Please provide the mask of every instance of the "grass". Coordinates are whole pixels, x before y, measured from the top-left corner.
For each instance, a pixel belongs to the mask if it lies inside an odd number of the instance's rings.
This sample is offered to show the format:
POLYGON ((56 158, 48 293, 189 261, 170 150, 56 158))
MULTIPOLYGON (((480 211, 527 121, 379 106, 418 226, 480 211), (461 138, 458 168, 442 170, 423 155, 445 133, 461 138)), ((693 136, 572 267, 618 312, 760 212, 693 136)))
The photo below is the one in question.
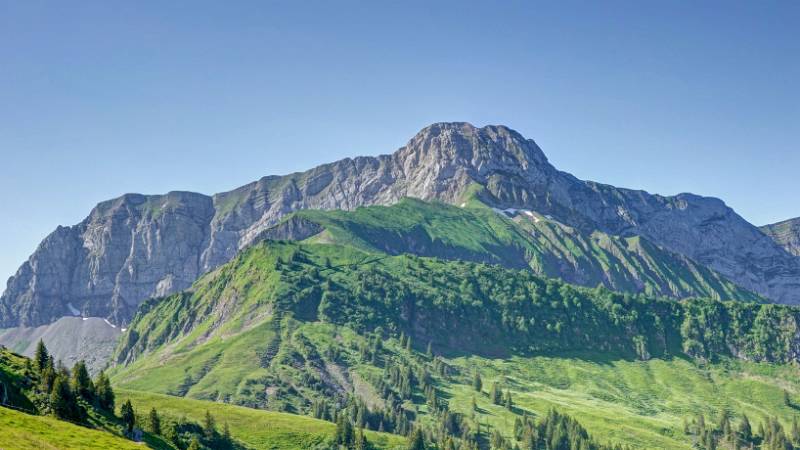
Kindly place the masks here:
MULTIPOLYGON (((331 437, 335 430, 335 424, 299 415, 259 410, 221 403, 129 390, 117 390, 118 402, 129 400, 137 411, 148 411, 155 407, 161 414, 179 417, 183 416, 201 424, 206 411, 214 415, 219 426, 227 423, 234 438, 248 448, 273 450, 311 448, 331 437)), ((367 439, 379 449, 393 449, 402 448, 405 443, 405 438, 385 433, 367 432, 367 439)))
POLYGON ((754 425, 770 417, 777 417, 787 426, 798 413, 796 407, 787 405, 783 401, 784 389, 796 398, 800 392, 800 370, 792 366, 726 360, 718 364, 701 364, 682 359, 639 361, 585 359, 577 357, 541 357, 496 360, 474 357, 457 358, 449 361, 468 375, 477 367, 483 378, 483 393, 476 393, 468 383, 468 377, 460 382, 440 385, 445 397, 449 397, 451 410, 471 415, 471 402, 474 395, 478 406, 477 420, 491 425, 507 436, 511 435, 515 418, 520 414, 542 415, 553 407, 574 416, 601 442, 624 443, 636 448, 657 449, 690 449, 692 442, 682 431, 682 421, 703 413, 709 422, 715 422, 721 411, 728 411, 737 422, 745 413, 754 425), (503 388, 511 390, 515 408, 513 412, 503 407, 491 404, 487 392, 496 380, 503 388))
POLYGON ((31 415, 6 408, 0 406, 0 449, 7 450, 25 450, 29 449, 44 450, 54 450, 125 449, 142 449, 143 445, 106 432, 87 428, 44 416, 31 415))
POLYGON ((511 268, 528 268, 540 275, 561 278, 568 282, 591 287, 601 284, 618 291, 637 292, 681 298, 696 296, 753 301, 761 300, 757 295, 740 288, 717 273, 686 258, 669 252, 639 237, 628 239, 597 232, 588 235, 534 212, 518 212, 511 216, 496 212, 476 200, 463 203, 465 207, 423 201, 409 198, 390 206, 369 206, 350 211, 329 211, 307 210, 295 212, 294 216, 320 225, 325 231, 310 238, 310 242, 333 243, 390 254, 411 253, 427 256, 501 264, 511 268))
MULTIPOLYGON (((744 413, 756 422, 773 415, 788 423, 796 411, 783 402, 783 390, 798 397, 800 372, 795 366, 731 360, 732 356, 787 362, 800 311, 784 306, 702 300, 679 302, 646 297, 623 296, 600 289, 581 289, 495 266, 404 256, 384 256, 336 245, 265 242, 242 253, 235 260, 196 282, 192 291, 144 304, 117 356, 130 362, 110 370, 114 386, 138 397, 133 403, 199 419, 207 407, 222 421, 235 417, 229 426, 245 443, 257 447, 273 443, 280 448, 315 444, 329 436, 333 425, 297 415, 257 416, 267 410, 309 414, 311 401, 351 392, 374 404, 384 400, 380 382, 386 363, 418 366, 428 359, 419 352, 431 341, 446 363, 458 369, 451 376, 437 376, 437 388, 452 410, 471 415, 471 373, 480 369, 486 392, 495 379, 512 392, 517 407, 512 411, 490 404, 485 393, 475 397, 479 405, 476 420, 510 436, 515 418, 524 413, 540 415, 555 407, 575 417, 601 441, 626 443, 638 448, 687 448, 690 439, 682 433, 682 421, 702 412, 712 423, 721 411, 728 411, 736 421, 744 413), (360 355, 377 337, 385 344, 377 360, 360 355), (410 353, 396 342, 401 331, 414 337, 414 350, 410 353), (694 335, 703 340, 703 352, 692 353, 683 350, 694 335), (708 365, 683 354, 718 357, 718 363, 708 365), (645 336, 646 352, 634 351, 633 343, 645 336), (265 419, 272 427, 251 425, 265 419), (380 336, 370 334, 380 326, 380 336)), ((417 391, 415 403, 404 406, 411 415, 417 410, 427 422, 424 394, 417 391)))

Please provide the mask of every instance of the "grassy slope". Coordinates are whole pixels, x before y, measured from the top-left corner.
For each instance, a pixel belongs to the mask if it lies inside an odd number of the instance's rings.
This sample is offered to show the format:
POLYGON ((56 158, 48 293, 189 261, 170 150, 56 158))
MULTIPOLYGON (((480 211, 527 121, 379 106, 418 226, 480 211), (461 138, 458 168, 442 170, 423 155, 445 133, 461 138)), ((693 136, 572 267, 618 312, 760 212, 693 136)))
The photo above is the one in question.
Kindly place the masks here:
MULTIPOLYGON (((496 427, 506 436, 510 436, 515 418, 524 413, 539 415, 554 407, 575 416, 599 441, 623 442, 638 448, 657 449, 691 448, 691 440, 682 433, 682 419, 702 413, 712 421, 724 408, 737 419, 746 413, 753 422, 758 422, 769 416, 776 416, 788 424, 798 411, 782 402, 784 389, 800 398, 800 370, 792 366, 724 360, 715 364, 704 364, 685 359, 632 361, 610 356, 607 360, 598 360, 594 354, 591 359, 574 356, 551 357, 543 356, 496 359, 468 356, 445 359, 459 374, 448 379, 438 379, 437 386, 453 411, 470 415, 471 401, 475 396, 479 409, 478 421, 496 427), (487 392, 495 380, 512 391, 515 405, 514 413, 490 403, 487 392), (484 382, 483 394, 476 394, 470 384, 472 371, 478 367, 484 382)), ((258 446, 270 442, 277 448, 291 448, 296 443, 318 442, 334 425, 292 415, 264 412, 227 405, 123 390, 120 397, 131 399, 137 408, 154 406, 169 413, 184 413, 198 421, 206 408, 230 423, 234 436, 245 444, 258 446), (268 417, 269 428, 251 426, 260 414, 268 417), (311 424, 313 432, 307 436, 311 424)), ((348 329, 326 324, 312 323, 300 325, 294 332, 294 339, 323 349, 338 340, 346 350, 364 339, 348 329)), ((145 371, 143 377, 131 382, 121 381, 121 385, 160 390, 160 371, 145 371)), ((379 374, 381 369, 365 363, 354 363, 349 368, 350 378, 368 379, 371 374, 379 374)), ((402 358, 405 353, 392 338, 385 346, 389 355, 402 358)), ((375 396, 368 383, 359 393, 367 400, 375 396)), ((196 386, 189 395, 206 396, 208 387, 196 386)), ((285 376, 300 378, 302 373, 283 368, 285 376)), ((418 407, 424 421, 427 408, 421 403, 418 407)), ((296 350, 287 344, 282 351, 291 352, 296 350)))
MULTIPOLYGON (((798 411, 784 404, 782 394, 784 388, 795 395, 799 393, 798 369, 786 366, 732 362, 702 367, 692 362, 679 359, 642 362, 612 360, 600 362, 577 358, 534 357, 505 360, 488 360, 477 358, 464 358, 454 362, 462 367, 481 367, 485 387, 497 380, 512 390, 515 406, 525 411, 541 414, 554 407, 575 416, 600 441, 627 443, 637 448, 657 449, 691 448, 691 441, 682 431, 682 420, 701 413, 713 421, 723 409, 729 411, 737 421, 742 413, 759 422, 768 416, 777 416, 787 425, 798 411)), ((480 418, 508 434, 512 431, 514 414, 499 406, 492 405, 485 393, 476 397, 479 408, 485 411, 480 418)), ((451 397, 451 410, 468 413, 474 392, 467 384, 452 384, 442 388, 451 397)))
POLYGON ((591 287, 601 284, 615 290, 677 297, 702 296, 720 299, 759 300, 756 295, 738 287, 715 272, 684 257, 666 251, 640 237, 622 238, 598 232, 587 235, 534 212, 497 212, 476 201, 465 203, 465 208, 439 203, 429 203, 414 199, 406 199, 393 206, 375 206, 359 208, 352 212, 307 210, 296 212, 294 216, 319 224, 326 230, 312 241, 350 245, 363 249, 397 254, 407 252, 427 256, 495 263, 514 268, 529 267, 537 274, 560 278, 568 282, 591 287))
MULTIPOLYGON (((232 437, 249 448, 258 449, 289 449, 310 448, 332 436, 335 430, 335 425, 329 422, 292 414, 258 410, 226 404, 129 390, 119 390, 117 394, 120 401, 129 399, 137 410, 148 411, 154 407, 162 414, 178 417, 184 416, 201 424, 206 410, 215 416, 220 426, 228 422, 232 437)), ((395 449, 403 446, 406 440, 402 437, 385 433, 367 432, 367 439, 381 449, 395 449)))
MULTIPOLYGON (((255 247, 196 284, 193 292, 146 305, 131 327, 152 349, 127 367, 117 367, 113 373, 114 384, 127 389, 165 393, 180 393, 198 399, 259 403, 252 406, 301 412, 320 394, 304 384, 307 375, 331 381, 339 375, 347 379, 340 389, 351 389, 372 402, 378 397, 367 381, 383 371, 360 360, 357 349, 368 345, 367 338, 351 329, 303 316, 305 298, 290 290, 294 286, 324 284, 307 277, 316 271, 352 292, 377 287, 360 281, 358 274, 376 266, 407 286, 438 293, 454 291, 446 282, 463 280, 459 273, 474 273, 478 266, 401 257, 377 258, 349 248, 327 245, 296 245, 275 243, 255 247), (324 350, 335 346, 342 353, 338 360, 329 360, 324 350), (418 263, 440 278, 430 278, 413 269, 418 263), (298 249, 307 252, 300 263, 289 263, 298 249), (274 394, 260 400, 257 394, 272 389, 274 394), (331 261, 331 269, 325 269, 323 261, 331 261)), ((681 432, 680 419, 700 412, 714 416, 723 408, 758 419, 767 414, 787 419, 794 411, 782 404, 782 388, 796 395, 798 371, 793 367, 728 360, 704 367, 693 361, 679 358, 638 362, 608 354, 602 361, 569 357, 523 356, 519 353, 500 359, 456 354, 446 361, 458 369, 455 376, 439 380, 439 388, 454 410, 465 412, 473 394, 469 386, 471 371, 478 366, 484 375, 484 390, 505 373, 511 378, 504 387, 512 389, 516 403, 527 412, 542 413, 554 405, 573 414, 602 440, 619 440, 645 448, 681 448, 689 444, 681 432)), ((501 408, 489 405, 486 396, 477 397, 482 410, 478 418, 509 434, 514 415, 501 408)), ((396 314, 400 306, 381 304, 388 296, 364 301, 375 320, 383 313, 396 314)), ((423 357, 408 355, 391 337, 387 342, 383 361, 423 357)), ((534 315, 542 333, 555 313, 546 301, 534 315)), ((750 304, 745 311, 789 309, 750 304)), ((601 322, 601 329, 613 332, 598 315, 583 325, 601 322)), ((715 316, 708 316, 713 329, 722 330, 715 316)), ((514 274, 500 269, 486 269, 498 276, 514 274)), ((424 401, 409 407, 425 414, 424 401)), ((423 304, 429 314, 437 310, 435 304, 423 304)), ((496 308, 495 304, 484 304, 474 311, 496 308)), ((558 338, 551 332, 536 341, 558 338)), ((588 303, 578 309, 589 315, 588 303)), ((468 309, 469 318, 479 317, 468 309)), ((458 334, 462 341, 470 336, 458 334)))
POLYGON ((4 349, 0 349, 0 382, 6 394, 5 407, 0 405, 0 449, 7 448, 68 449, 141 448, 145 445, 149 448, 162 449, 173 449, 170 445, 146 432, 143 437, 144 444, 133 443, 122 436, 122 428, 117 418, 92 408, 88 409, 87 423, 83 426, 37 414, 34 387, 38 381, 27 369, 29 359, 4 349))
POLYGON ((75 425, 49 417, 31 415, 6 408, 0 406, 0 448, 17 449, 21 450, 30 449, 76 450, 89 449, 143 449, 143 445, 106 432, 75 425))

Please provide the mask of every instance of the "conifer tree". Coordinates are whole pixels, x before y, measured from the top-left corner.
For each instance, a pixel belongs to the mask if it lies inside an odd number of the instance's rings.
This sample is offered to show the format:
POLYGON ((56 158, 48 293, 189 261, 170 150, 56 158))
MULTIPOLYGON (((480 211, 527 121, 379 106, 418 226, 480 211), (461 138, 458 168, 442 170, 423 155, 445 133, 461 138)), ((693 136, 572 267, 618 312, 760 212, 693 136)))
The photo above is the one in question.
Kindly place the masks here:
POLYGON ((130 434, 133 430, 136 421, 135 412, 130 400, 126 400, 121 407, 120 412, 122 421, 127 433, 130 434))
POLYGON ((502 391, 499 386, 499 384, 495 381, 492 386, 490 397, 492 401, 493 404, 500 405, 502 402, 502 391))
POLYGON ((206 410, 203 428, 206 439, 211 440, 215 437, 216 428, 215 419, 208 410, 206 410))
POLYGON ((56 376, 55 369, 53 366, 51 358, 50 360, 49 358, 44 368, 40 373, 40 391, 47 394, 51 393, 56 376))
POLYGON ((409 437, 407 448, 407 450, 425 450, 426 448, 424 437, 421 430, 419 428, 415 428, 409 437))
POLYGON ((36 364, 36 368, 39 373, 43 371, 48 364, 48 361, 51 359, 46 347, 42 340, 40 339, 37 345, 34 356, 34 360, 36 364))
POLYGON ((149 424, 150 430, 153 434, 160 435, 162 434, 161 425, 161 421, 157 411, 154 406, 149 413, 149 424))
POLYGON ((482 380, 480 375, 477 370, 476 370, 473 377, 473 384, 472 382, 473 387, 476 391, 481 392, 482 388, 482 380))
POLYGON ((115 405, 115 396, 109 380, 103 371, 101 371, 96 378, 95 387, 95 393, 97 404, 100 408, 106 411, 113 412, 115 405))
POLYGON ((74 407, 74 400, 67 380, 62 376, 59 375, 55 377, 49 399, 51 409, 54 415, 61 419, 70 420, 74 419, 73 415, 74 407))
POLYGON ((88 401, 93 401, 95 393, 95 388, 90 377, 84 361, 80 360, 75 365, 72 370, 71 387, 74 393, 79 396, 88 401))
POLYGON ((739 426, 739 435, 741 439, 748 443, 752 441, 752 430, 751 425, 747 416, 743 414, 742 420, 739 426))
POLYGON ((228 422, 225 422, 223 426, 223 436, 222 434, 225 443, 227 444, 231 444, 232 443, 232 439, 229 427, 228 422))

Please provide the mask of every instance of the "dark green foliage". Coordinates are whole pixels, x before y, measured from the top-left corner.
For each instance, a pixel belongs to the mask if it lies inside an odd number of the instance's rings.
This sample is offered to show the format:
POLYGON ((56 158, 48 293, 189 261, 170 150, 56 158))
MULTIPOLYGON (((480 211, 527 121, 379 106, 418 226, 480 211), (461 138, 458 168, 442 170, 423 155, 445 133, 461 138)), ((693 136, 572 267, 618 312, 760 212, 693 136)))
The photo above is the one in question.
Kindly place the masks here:
POLYGON ((37 345, 34 356, 34 360, 36 365, 36 369, 41 373, 50 362, 51 364, 51 359, 45 345, 41 339, 40 339, 37 345))
POLYGON ((95 395, 95 387, 89 375, 85 363, 81 360, 76 363, 72 370, 71 386, 73 391, 83 399, 89 402, 93 402, 95 395))
POLYGON ((157 435, 162 435, 161 421, 157 411, 155 408, 152 408, 150 412, 148 417, 149 425, 149 431, 157 435))
POLYGON ((482 388, 482 380, 478 371, 475 371, 473 376, 473 380, 472 385, 474 390, 481 392, 482 388))
POLYGON ((407 448, 409 450, 425 450, 426 448, 425 440, 422 431, 419 429, 415 429, 409 437, 407 448))
POLYGON ((58 374, 54 380, 49 399, 50 411, 58 418, 74 422, 81 422, 85 420, 86 416, 86 411, 78 402, 75 393, 71 390, 68 379, 62 374, 58 374))
POLYGON ((730 419, 727 414, 723 412, 719 420, 714 424, 709 425, 701 414, 685 426, 685 433, 691 435, 703 450, 712 450, 725 448, 769 450, 795 450, 800 448, 800 431, 798 427, 796 417, 793 421, 791 428, 787 431, 783 424, 776 418, 770 417, 760 424, 757 432, 753 434, 749 419, 743 415, 739 424, 738 431, 734 432, 730 419))
MULTIPOLYGON (((277 243, 257 245, 197 283, 193 291, 146 303, 131 325, 140 341, 129 339, 118 355, 118 361, 134 361, 141 355, 172 343, 174 338, 192 336, 196 328, 238 330, 244 322, 260 327, 259 332, 243 336, 262 346, 254 359, 262 378, 245 380, 239 392, 213 392, 210 383, 218 359, 199 359, 204 342, 185 342, 184 348, 198 356, 197 363, 173 369, 173 387, 184 376, 192 382, 192 394, 227 398, 244 405, 310 414, 337 423, 337 443, 356 446, 359 428, 409 435, 417 427, 426 441, 438 445, 483 445, 494 438, 497 445, 522 445, 525 440, 492 434, 492 428, 480 432, 473 413, 465 412, 466 418, 451 411, 440 387, 454 381, 482 390, 483 379, 469 367, 447 366, 449 356, 521 356, 576 351, 597 353, 611 358, 649 359, 685 353, 701 361, 732 355, 755 360, 786 361, 794 359, 793 337, 798 330, 798 309, 790 307, 693 299, 680 302, 641 295, 621 294, 602 289, 579 288, 521 271, 486 265, 406 256, 378 257, 338 246, 277 243), (373 410, 331 386, 328 364, 347 368, 366 366, 360 375, 382 402, 373 410), (438 356, 427 355, 412 348, 414 342, 435 342, 438 356), (220 317, 208 312, 223 310, 219 299, 233 299, 240 303, 220 317), (330 334, 310 334, 321 329, 343 331, 334 340, 330 334), (269 320, 250 322, 253 318, 269 316, 269 320)), ((524 407, 515 407, 510 393, 495 382, 488 398, 516 414, 525 414, 524 407)), ((564 431, 555 441, 564 443, 563 435, 582 436, 569 420, 557 419, 564 431)), ((524 439, 543 443, 538 428, 524 439)), ((227 348, 227 337, 224 344, 217 341, 219 351, 227 348)), ((512 388, 514 380, 498 378, 512 388)), ((722 433, 733 434, 730 422, 722 433)))
POLYGON ((126 401, 126 402, 122 404, 120 411, 120 416, 123 424, 127 433, 131 433, 136 423, 136 417, 135 412, 132 405, 130 401, 126 401))
MULTIPOLYGON (((271 299, 276 310, 346 326, 362 333, 377 329, 400 334, 401 345, 409 350, 414 339, 437 342, 437 350, 446 355, 453 352, 494 355, 573 351, 600 351, 637 359, 685 354, 702 360, 730 354, 758 361, 787 362, 793 360, 794 333, 800 333, 800 310, 789 306, 693 299, 680 302, 643 295, 621 294, 598 288, 579 288, 551 279, 542 279, 525 270, 510 270, 497 266, 405 256, 374 258, 367 254, 332 246, 265 243, 250 249, 214 276, 221 278, 212 289, 200 289, 196 295, 208 295, 202 302, 217 302, 226 278, 255 276, 250 267, 267 268, 257 277, 271 280, 276 296, 271 299), (291 254, 293 263, 279 264, 277 270, 262 261, 286 253, 291 254), (324 258, 330 258, 334 267, 348 266, 347 270, 324 270, 324 258)), ((192 309, 199 301, 180 294, 161 301, 145 303, 135 319, 125 345, 120 347, 117 361, 124 361, 169 339, 164 334, 186 329, 200 314, 192 309), (170 326, 149 331, 151 315, 169 317, 170 326), (147 340, 131 341, 133 336, 147 336, 147 340)), ((364 350, 363 358, 379 358, 379 352, 364 350)))
POLYGON ((207 410, 206 410, 204 418, 203 427, 204 432, 206 439, 211 440, 213 439, 216 433, 216 422, 212 414, 207 410))
POLYGON ((95 393, 98 406, 105 411, 113 412, 115 405, 115 396, 109 380, 102 370, 98 375, 95 382, 95 393))

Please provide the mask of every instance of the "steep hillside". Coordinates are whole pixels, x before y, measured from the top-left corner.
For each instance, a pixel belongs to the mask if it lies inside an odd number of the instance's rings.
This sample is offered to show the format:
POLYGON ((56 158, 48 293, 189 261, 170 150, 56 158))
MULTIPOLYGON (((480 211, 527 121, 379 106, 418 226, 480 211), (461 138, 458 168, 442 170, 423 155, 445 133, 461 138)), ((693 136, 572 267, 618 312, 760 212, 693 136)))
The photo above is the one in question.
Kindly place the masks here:
POLYGON ((790 253, 796 256, 800 256, 800 218, 795 218, 773 224, 762 226, 760 229, 790 253))
POLYGON ((693 437, 682 434, 681 420, 695 413, 715 414, 724 409, 734 415, 791 417, 792 409, 783 402, 782 391, 797 392, 795 367, 781 363, 798 362, 800 310, 778 305, 706 300, 674 301, 642 295, 618 294, 602 289, 583 289, 535 276, 526 270, 511 270, 489 265, 409 256, 387 256, 336 245, 265 242, 252 247, 229 263, 204 277, 189 291, 143 304, 118 350, 112 380, 122 388, 225 402, 246 406, 326 417, 330 408, 360 401, 367 412, 361 416, 366 427, 406 434, 410 423, 433 425, 452 413, 460 434, 486 440, 495 430, 511 440, 514 418, 545 414, 551 406, 566 410, 602 440, 627 443, 640 448, 687 448, 693 437), (511 393, 515 407, 493 404, 490 387, 496 380, 504 394, 511 393), (475 370, 485 379, 481 394, 473 389, 475 370))
POLYGON ((128 323, 140 302, 149 297, 166 295, 187 288, 201 274, 226 262, 258 235, 292 211, 308 209, 353 209, 362 205, 392 204, 407 196, 456 204, 475 183, 485 188, 482 199, 494 207, 532 210, 589 235, 596 231, 622 237, 643 236, 664 249, 686 256, 747 289, 781 303, 800 303, 800 261, 718 200, 689 194, 667 197, 579 180, 552 167, 536 143, 503 126, 474 127, 464 123, 438 123, 425 128, 392 155, 346 159, 296 174, 266 177, 235 190, 211 196, 181 192, 150 196, 131 194, 99 204, 81 224, 55 229, 9 281, 0 301, 0 327, 41 326, 78 310, 82 315, 108 318, 117 325, 128 323))
POLYGON ((116 449, 125 450, 141 450, 143 445, 103 431, 89 429, 48 417, 32 415, 0 406, 0 448, 5 448, 19 450, 100 450, 116 449))
MULTIPOLYGON (((121 422, 113 413, 113 406, 106 407, 105 397, 97 403, 83 392, 85 385, 72 389, 78 384, 66 368, 56 368, 50 358, 45 370, 38 369, 36 362, 0 347, 0 448, 27 449, 104 449, 112 448, 127 449, 153 448, 166 450, 174 448, 156 437, 145 433, 139 433, 139 443, 125 438, 121 422)), ((89 382, 93 394, 95 387, 89 382)))
POLYGON ((757 296, 739 287, 713 271, 683 256, 666 251, 642 237, 619 238, 598 231, 588 235, 538 213, 526 210, 494 210, 469 196, 458 206, 406 198, 390 207, 375 206, 359 208, 351 212, 310 210, 294 213, 277 225, 263 232, 258 238, 305 240, 352 245, 362 249, 396 255, 406 253, 442 258, 501 264, 510 268, 529 268, 536 274, 565 280, 570 283, 593 287, 600 285, 622 292, 635 292, 679 298, 698 296, 720 299, 759 300, 757 296))

